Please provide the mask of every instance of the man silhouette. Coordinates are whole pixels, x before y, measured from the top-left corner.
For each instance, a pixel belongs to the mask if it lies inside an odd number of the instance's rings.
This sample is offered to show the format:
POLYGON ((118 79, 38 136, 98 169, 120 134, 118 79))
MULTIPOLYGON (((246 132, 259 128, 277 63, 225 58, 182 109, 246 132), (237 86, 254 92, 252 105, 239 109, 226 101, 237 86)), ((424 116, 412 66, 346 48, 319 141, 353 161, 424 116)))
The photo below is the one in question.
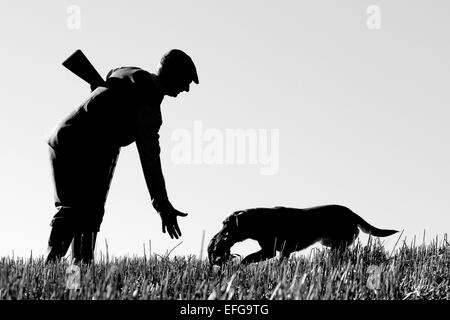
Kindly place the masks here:
POLYGON ((123 67, 111 70, 107 76, 105 85, 95 88, 86 101, 63 120, 55 129, 48 140, 53 179, 55 188, 55 204, 57 211, 52 220, 46 263, 58 260, 65 255, 72 241, 72 254, 75 261, 88 263, 92 261, 95 242, 104 214, 104 207, 120 148, 135 142, 153 207, 161 216, 163 233, 167 232, 171 238, 182 236, 176 217, 188 215, 173 208, 168 198, 160 162, 159 129, 162 123, 160 105, 164 96, 176 97, 182 91, 188 92, 191 81, 199 83, 196 68, 191 58, 181 50, 174 49, 163 55, 157 73, 153 74, 136 67, 123 67))

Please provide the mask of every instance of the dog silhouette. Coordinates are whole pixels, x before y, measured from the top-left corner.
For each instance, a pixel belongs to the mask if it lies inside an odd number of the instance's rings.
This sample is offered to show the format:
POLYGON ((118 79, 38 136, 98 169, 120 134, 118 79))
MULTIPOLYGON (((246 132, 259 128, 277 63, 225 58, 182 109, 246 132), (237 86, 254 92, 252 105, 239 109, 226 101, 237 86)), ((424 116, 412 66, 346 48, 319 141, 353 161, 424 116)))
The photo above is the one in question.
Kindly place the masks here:
POLYGON ((339 205, 327 205, 301 209, 283 207, 265 208, 253 208, 234 212, 223 221, 223 227, 211 240, 208 246, 208 255, 210 263, 219 265, 231 258, 230 249, 235 243, 249 239, 256 240, 262 249, 247 256, 240 262, 245 264, 273 258, 278 250, 282 257, 288 257, 293 252, 304 249, 320 241, 322 245, 335 249, 347 247, 357 238, 360 229, 364 232, 377 237, 385 237, 397 233, 397 230, 387 230, 374 227, 347 207, 339 205))

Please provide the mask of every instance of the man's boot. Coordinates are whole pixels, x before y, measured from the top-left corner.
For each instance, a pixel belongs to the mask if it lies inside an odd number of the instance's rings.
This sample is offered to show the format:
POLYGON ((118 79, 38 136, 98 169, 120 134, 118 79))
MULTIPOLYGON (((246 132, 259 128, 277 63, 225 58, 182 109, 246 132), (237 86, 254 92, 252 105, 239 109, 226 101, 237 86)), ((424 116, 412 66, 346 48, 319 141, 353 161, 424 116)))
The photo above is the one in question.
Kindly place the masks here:
POLYGON ((92 262, 94 257, 94 252, 97 234, 97 232, 77 232, 74 236, 72 247, 72 256, 75 263, 83 263, 88 264, 92 262))
POLYGON ((64 257, 72 241, 74 235, 73 232, 62 224, 54 223, 51 231, 48 243, 48 248, 47 255, 45 263, 46 264, 59 261, 63 257, 64 257))

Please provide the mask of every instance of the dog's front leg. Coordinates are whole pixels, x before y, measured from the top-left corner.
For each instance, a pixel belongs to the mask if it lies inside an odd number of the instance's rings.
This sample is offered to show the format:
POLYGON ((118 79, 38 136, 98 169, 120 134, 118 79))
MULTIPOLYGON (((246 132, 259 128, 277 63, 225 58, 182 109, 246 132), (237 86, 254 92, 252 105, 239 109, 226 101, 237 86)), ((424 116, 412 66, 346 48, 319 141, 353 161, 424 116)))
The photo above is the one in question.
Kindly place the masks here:
POLYGON ((262 250, 260 250, 245 257, 241 262, 243 264, 249 264, 255 262, 259 262, 266 259, 272 258, 275 256, 275 252, 261 249, 262 250))

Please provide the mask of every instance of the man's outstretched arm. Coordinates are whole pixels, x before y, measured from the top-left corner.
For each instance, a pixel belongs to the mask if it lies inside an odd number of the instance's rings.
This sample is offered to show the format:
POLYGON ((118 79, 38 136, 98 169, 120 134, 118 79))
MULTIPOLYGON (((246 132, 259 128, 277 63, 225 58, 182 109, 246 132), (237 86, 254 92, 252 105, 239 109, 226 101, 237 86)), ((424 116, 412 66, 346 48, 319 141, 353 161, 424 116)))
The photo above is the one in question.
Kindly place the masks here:
POLYGON ((138 109, 136 115, 136 143, 145 179, 150 195, 153 207, 160 214, 162 221, 162 230, 165 234, 167 228, 170 237, 178 238, 181 234, 177 220, 177 216, 187 216, 187 214, 179 211, 174 208, 168 199, 164 177, 162 172, 160 156, 159 133, 159 129, 161 125, 161 121, 160 114, 146 106, 138 109))

